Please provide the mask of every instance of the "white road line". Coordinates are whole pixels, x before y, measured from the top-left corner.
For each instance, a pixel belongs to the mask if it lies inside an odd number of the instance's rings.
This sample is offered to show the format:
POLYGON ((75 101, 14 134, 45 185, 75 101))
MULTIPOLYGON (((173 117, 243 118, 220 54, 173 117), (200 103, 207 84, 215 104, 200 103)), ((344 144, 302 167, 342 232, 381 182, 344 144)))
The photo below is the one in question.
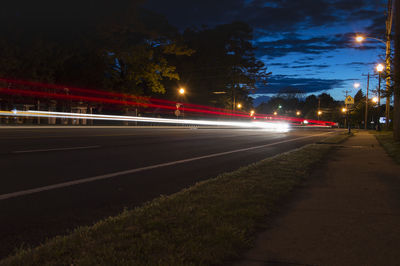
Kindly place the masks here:
POLYGON ((59 151, 70 150, 74 150, 89 149, 98 148, 101 146, 85 146, 83 147, 73 147, 63 148, 45 149, 30 150, 16 151, 12 151, 12 153, 16 153, 20 154, 21 153, 29 153, 42 152, 59 151))
POLYGON ((87 183, 96 181, 100 180, 109 179, 115 177, 139 172, 169 166, 190 162, 198 160, 211 158, 230 154, 247 151, 258 149, 299 140, 324 135, 331 134, 334 132, 330 132, 326 133, 318 134, 302 137, 286 140, 276 142, 263 145, 246 148, 238 149, 225 152, 217 153, 186 159, 149 166, 133 169, 102 175, 87 178, 51 185, 21 191, 5 194, 0 195, 0 200, 3 200, 46 191, 87 183))

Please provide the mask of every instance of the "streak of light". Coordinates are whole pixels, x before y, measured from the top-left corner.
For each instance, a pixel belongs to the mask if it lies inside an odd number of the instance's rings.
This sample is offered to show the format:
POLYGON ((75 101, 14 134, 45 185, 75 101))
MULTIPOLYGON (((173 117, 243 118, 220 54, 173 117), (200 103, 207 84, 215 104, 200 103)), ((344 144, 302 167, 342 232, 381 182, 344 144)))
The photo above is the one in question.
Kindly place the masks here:
MULTIPOLYGON (((163 105, 150 103, 136 102, 125 100, 121 100, 106 98, 102 98, 90 96, 85 96, 65 94, 50 93, 46 92, 36 91, 30 91, 18 89, 0 88, 0 93, 11 94, 11 95, 15 94, 45 98, 66 99, 71 100, 84 101, 122 105, 139 106, 154 108, 164 109, 169 110, 176 110, 176 106, 163 105)), ((190 112, 210 115, 229 116, 248 118, 249 116, 248 114, 244 114, 230 113, 208 110, 199 109, 186 107, 184 112, 190 112)), ((292 123, 294 122, 303 123, 304 119, 295 117, 273 116, 257 115, 253 114, 254 118, 264 120, 286 121, 292 123)), ((334 122, 326 121, 308 120, 309 123, 326 126, 333 126, 334 122)))
MULTIPOLYGON (((107 98, 102 98, 90 96, 86 96, 63 94, 51 93, 36 91, 29 91, 17 89, 0 88, 0 92, 11 95, 16 94, 28 96, 33 96, 45 98, 49 98, 50 97, 58 99, 63 99, 94 102, 101 103, 117 104, 122 105, 138 106, 156 108, 172 110, 176 110, 176 106, 163 105, 159 104, 146 103, 129 101, 125 100, 119 100, 107 98)), ((209 110, 205 110, 186 107, 184 112, 190 112, 207 114, 231 116, 241 117, 248 118, 248 114, 235 114, 223 112, 209 110)))
POLYGON ((5 116, 28 117, 50 117, 57 118, 80 119, 106 120, 117 121, 142 122, 154 123, 187 125, 231 127, 248 128, 256 128, 279 132, 287 132, 291 129, 288 123, 280 122, 271 122, 251 121, 247 122, 231 121, 223 121, 201 120, 177 119, 156 118, 148 117, 127 116, 105 115, 74 113, 59 112, 37 111, 22 111, 15 110, 11 111, 0 111, 0 115, 5 116))
MULTIPOLYGON (((5 82, 10 84, 14 84, 33 87, 40 89, 52 89, 61 91, 64 93, 51 93, 40 91, 35 91, 12 88, 0 88, 0 93, 10 94, 8 95, 16 94, 46 98, 64 99, 80 101, 84 101, 100 103, 106 103, 116 105, 128 105, 138 107, 148 107, 158 109, 159 113, 162 109, 167 110, 176 110, 176 102, 167 100, 146 97, 106 91, 86 89, 46 83, 0 78, 0 82, 5 82), (68 93, 73 92, 81 93, 87 95, 73 95, 68 93), (103 96, 108 98, 102 98, 97 95, 103 96), (88 95, 96 95, 94 96, 86 96, 88 95)), ((187 103, 183 103, 185 107, 185 112, 200 113, 206 115, 215 115, 248 118, 248 113, 242 111, 238 111, 187 103)), ((306 121, 301 118, 266 115, 258 114, 260 115, 253 114, 254 119, 285 121, 292 123, 303 123, 306 121)), ((325 126, 335 126, 334 122, 327 121, 307 120, 311 124, 325 126)))

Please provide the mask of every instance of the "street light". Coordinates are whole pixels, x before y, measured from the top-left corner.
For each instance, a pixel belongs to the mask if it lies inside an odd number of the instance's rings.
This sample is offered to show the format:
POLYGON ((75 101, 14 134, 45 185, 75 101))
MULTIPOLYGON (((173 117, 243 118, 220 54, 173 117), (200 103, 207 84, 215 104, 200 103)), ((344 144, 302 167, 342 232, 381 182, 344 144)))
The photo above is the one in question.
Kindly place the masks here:
POLYGON ((384 65, 383 64, 379 64, 376 66, 376 71, 377 69, 378 73, 381 73, 383 71, 384 67, 384 65))
POLYGON ((237 105, 238 110, 239 108, 240 110, 242 106, 239 102, 237 105))
POLYGON ((253 110, 250 111, 250 116, 253 116, 255 113, 255 111, 253 110))
POLYGON ((345 126, 347 126, 350 133, 351 128, 348 126, 348 109, 345 107, 343 107, 341 111, 345 114, 345 126))
POLYGON ((317 115, 318 113, 318 121, 320 119, 320 115, 322 115, 322 111, 318 110, 317 115))
POLYGON ((372 39, 380 42, 386 45, 385 41, 382 40, 377 38, 366 36, 368 37, 361 35, 356 35, 355 40, 357 41, 355 42, 361 43, 365 40, 368 39, 372 39))
POLYGON ((276 111, 272 114, 277 115, 278 113, 276 111))
POLYGON ((297 116, 301 115, 301 113, 302 112, 298 111, 296 113, 297 116))
POLYGON ((381 72, 383 71, 384 67, 382 64, 378 64, 376 67, 376 69, 378 73, 378 102, 377 100, 378 105, 377 109, 378 113, 377 124, 377 131, 379 131, 381 130, 379 118, 380 112, 380 99, 381 81, 381 72))
MULTIPOLYGON (((184 107, 183 103, 176 103, 177 110, 176 108, 175 112, 175 116, 176 114, 177 118, 179 118, 180 112, 179 108, 182 107, 182 118, 184 118, 184 107)), ((179 88, 178 92, 181 97, 177 97, 179 98, 183 97, 185 93, 185 89, 182 87, 180 88, 179 88)))
POLYGON ((360 43, 364 41, 365 39, 363 36, 359 35, 355 37, 356 41, 356 42, 360 43))

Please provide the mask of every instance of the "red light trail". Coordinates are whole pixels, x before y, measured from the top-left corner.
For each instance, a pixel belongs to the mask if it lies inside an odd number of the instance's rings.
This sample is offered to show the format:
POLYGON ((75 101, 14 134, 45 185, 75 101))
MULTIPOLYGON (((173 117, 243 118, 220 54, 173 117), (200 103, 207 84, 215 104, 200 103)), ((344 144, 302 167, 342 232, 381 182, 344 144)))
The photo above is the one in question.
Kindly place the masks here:
MULTIPOLYGON (((29 81, 25 81, 2 78, 0 78, 0 82, 10 83, 9 84, 33 87, 40 90, 47 89, 52 89, 65 92, 63 93, 53 93, 41 91, 25 89, 7 88, 0 88, 0 93, 11 95, 18 95, 42 98, 49 98, 67 100, 84 101, 98 103, 104 103, 114 105, 123 105, 152 108, 162 110, 177 110, 176 102, 168 100, 158 99, 140 96, 136 96, 120 93, 86 89, 53 84, 49 84, 29 81), (67 92, 74 92, 84 95, 79 95, 67 94, 67 92), (113 99, 109 97, 118 98, 120 99, 113 99)), ((260 119, 266 121, 270 120, 279 121, 285 121, 293 123, 305 124, 305 121, 311 124, 328 126, 332 126, 336 123, 330 121, 308 120, 302 118, 271 115, 258 114, 251 116, 245 112, 212 107, 180 102, 184 106, 179 110, 184 110, 185 113, 194 113, 208 115, 226 116, 251 119, 251 118, 260 119)))

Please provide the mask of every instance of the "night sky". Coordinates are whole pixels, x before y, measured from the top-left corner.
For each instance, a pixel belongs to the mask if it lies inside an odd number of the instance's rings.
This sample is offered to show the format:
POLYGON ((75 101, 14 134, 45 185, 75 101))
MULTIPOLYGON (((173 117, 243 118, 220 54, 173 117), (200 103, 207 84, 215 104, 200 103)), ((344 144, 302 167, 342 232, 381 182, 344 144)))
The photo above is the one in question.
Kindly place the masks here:
MULTIPOLYGON (((365 33, 372 37, 383 39, 385 31, 385 8, 386 1, 380 0, 232 0, 148 0, 145 6, 154 11, 165 15, 171 24, 181 29, 205 25, 212 27, 218 24, 240 20, 249 23, 254 29, 254 44, 257 48, 257 57, 264 61, 269 70, 272 74, 267 87, 261 88, 252 96, 258 99, 254 102, 259 103, 265 96, 269 96, 286 88, 298 89, 308 93, 318 93, 326 92, 332 95, 336 100, 344 100, 344 90, 352 90, 351 94, 355 94, 357 90, 352 87, 355 82, 360 83, 364 93, 366 86, 366 77, 362 74, 373 73, 375 64, 384 61, 384 45, 379 42, 371 41, 360 44, 355 43, 354 38, 355 33, 365 33)), ((372 78, 370 88, 374 89, 377 85, 377 78, 372 78)))

